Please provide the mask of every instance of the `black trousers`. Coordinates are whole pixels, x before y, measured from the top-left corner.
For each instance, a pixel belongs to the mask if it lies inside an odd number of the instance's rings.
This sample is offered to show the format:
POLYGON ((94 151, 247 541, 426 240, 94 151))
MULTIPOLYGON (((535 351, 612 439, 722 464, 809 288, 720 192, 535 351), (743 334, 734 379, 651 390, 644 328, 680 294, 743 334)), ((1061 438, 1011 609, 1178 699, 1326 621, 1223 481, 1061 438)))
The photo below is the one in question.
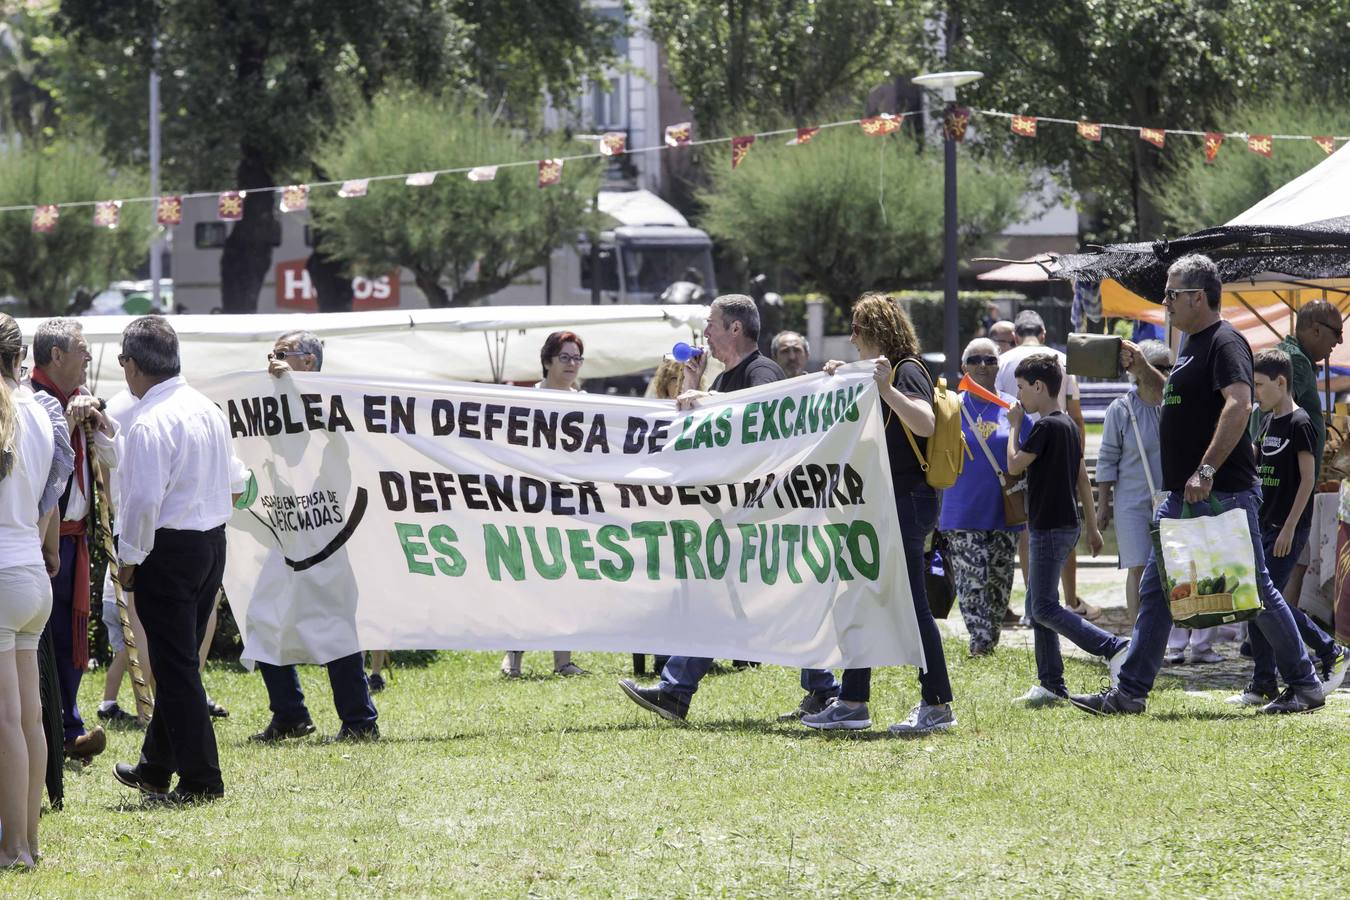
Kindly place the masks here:
POLYGON ((210 531, 156 530, 154 548, 136 571, 134 581, 136 607, 144 628, 156 687, 155 710, 147 729, 137 770, 148 783, 167 787, 174 772, 179 774, 179 792, 223 794, 217 747, 199 669, 198 651, 222 581, 226 549, 224 525, 210 531))

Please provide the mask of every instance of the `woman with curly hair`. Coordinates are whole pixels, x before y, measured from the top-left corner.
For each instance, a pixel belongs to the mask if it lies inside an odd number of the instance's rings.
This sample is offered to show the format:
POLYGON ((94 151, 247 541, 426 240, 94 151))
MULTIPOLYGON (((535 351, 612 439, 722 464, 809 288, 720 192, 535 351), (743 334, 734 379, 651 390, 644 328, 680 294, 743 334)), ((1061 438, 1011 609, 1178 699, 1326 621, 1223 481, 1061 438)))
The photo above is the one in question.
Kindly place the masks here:
MULTIPOLYGON (((912 325, 894 298, 881 293, 867 293, 854 302, 850 341, 864 359, 875 359, 874 378, 883 402, 877 407, 885 422, 886 442, 909 584, 927 668, 919 671, 922 702, 914 707, 906 720, 890 727, 891 734, 916 735, 950 728, 957 723, 950 706, 952 695, 940 633, 927 602, 923 570, 924 543, 937 522, 937 492, 928 485, 914 446, 923 454, 935 429, 932 382, 919 356, 920 347, 912 325)), ((802 723, 815 729, 862 729, 870 727, 870 669, 849 669, 844 672, 840 696, 821 712, 802 717, 802 723)), ((844 363, 831 359, 823 369, 831 374, 844 363)))

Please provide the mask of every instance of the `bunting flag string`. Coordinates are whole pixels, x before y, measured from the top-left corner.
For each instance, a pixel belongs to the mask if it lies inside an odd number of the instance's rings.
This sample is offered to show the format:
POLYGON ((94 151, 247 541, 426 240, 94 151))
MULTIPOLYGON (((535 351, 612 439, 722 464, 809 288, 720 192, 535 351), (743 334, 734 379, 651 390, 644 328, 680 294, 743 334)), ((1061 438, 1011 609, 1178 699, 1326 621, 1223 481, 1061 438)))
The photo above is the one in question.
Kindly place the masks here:
POLYGON ((624 132, 607 132, 599 136, 594 152, 547 159, 524 160, 414 172, 375 175, 361 178, 264 187, 241 190, 207 191, 146 197, 0 206, 0 212, 28 212, 33 232, 46 233, 55 230, 63 208, 92 207, 95 226, 112 230, 119 226, 121 208, 130 202, 155 204, 155 223, 162 228, 181 225, 185 200, 215 197, 217 217, 227 222, 242 219, 246 192, 278 194, 282 213, 305 210, 314 189, 337 188, 336 195, 347 200, 367 196, 372 182, 399 181, 418 188, 433 185, 438 176, 456 174, 475 182, 493 182, 501 169, 528 166, 536 170, 538 188, 560 184, 565 163, 709 145, 729 145, 733 170, 742 165, 756 141, 785 134, 791 147, 810 143, 824 129, 853 126, 870 136, 885 136, 898 130, 907 118, 928 114, 956 141, 963 141, 972 116, 1009 120, 1010 131, 1021 138, 1038 139, 1041 125, 1073 125, 1080 140, 1101 144, 1108 130, 1131 132, 1138 138, 1160 149, 1172 150, 1175 144, 1166 140, 1171 136, 1199 137, 1206 164, 1215 162, 1226 137, 1241 140, 1250 152, 1271 159, 1278 141, 1311 141, 1329 156, 1339 144, 1350 140, 1349 136, 1276 134, 1204 131, 1097 122, 959 107, 948 110, 915 110, 770 131, 695 139, 691 121, 664 127, 662 144, 630 149, 624 132))

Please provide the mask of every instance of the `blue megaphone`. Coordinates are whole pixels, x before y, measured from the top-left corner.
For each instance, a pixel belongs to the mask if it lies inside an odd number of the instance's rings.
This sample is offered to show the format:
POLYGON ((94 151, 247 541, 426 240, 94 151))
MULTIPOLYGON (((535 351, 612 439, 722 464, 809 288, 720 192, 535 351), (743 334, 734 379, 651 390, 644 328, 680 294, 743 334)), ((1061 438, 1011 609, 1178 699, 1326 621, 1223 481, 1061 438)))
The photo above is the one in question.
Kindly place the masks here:
POLYGON ((686 363, 702 355, 706 351, 702 348, 693 346, 684 342, 677 342, 672 349, 671 355, 677 362, 686 363))

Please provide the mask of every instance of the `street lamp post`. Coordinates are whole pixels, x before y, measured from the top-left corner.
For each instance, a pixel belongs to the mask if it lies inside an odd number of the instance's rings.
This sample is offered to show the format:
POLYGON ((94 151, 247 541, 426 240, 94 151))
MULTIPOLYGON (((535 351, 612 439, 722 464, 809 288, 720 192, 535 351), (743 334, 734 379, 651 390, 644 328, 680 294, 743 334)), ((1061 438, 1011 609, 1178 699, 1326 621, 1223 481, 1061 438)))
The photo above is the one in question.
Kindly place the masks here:
MULTIPOLYGON (((956 385, 960 375, 960 347, 957 267, 958 243, 956 141, 949 128, 944 127, 944 334, 943 347, 945 358, 944 368, 949 384, 956 385)), ((955 106, 957 87, 973 82, 984 76, 978 71, 959 71, 920 75, 913 79, 914 84, 939 92, 944 102, 944 118, 955 106)))

